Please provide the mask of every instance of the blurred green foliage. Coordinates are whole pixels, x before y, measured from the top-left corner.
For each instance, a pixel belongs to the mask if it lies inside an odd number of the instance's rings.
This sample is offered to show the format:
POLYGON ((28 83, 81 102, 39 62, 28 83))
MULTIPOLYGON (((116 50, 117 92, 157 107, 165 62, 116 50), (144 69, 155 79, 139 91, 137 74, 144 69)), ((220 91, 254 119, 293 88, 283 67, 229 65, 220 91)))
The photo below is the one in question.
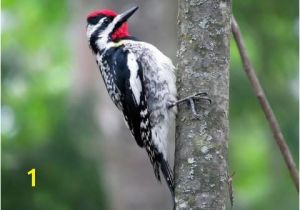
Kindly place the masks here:
MULTIPOLYGON (((235 43, 232 40, 231 47, 230 108, 230 137, 229 154, 231 170, 236 172, 234 178, 235 200, 236 209, 270 209, 274 210, 289 209, 294 210, 298 209, 298 197, 282 157, 275 143, 262 111, 245 75, 235 43)), ((295 160, 298 164, 299 149, 298 117, 299 112, 298 105, 299 101, 298 94, 299 63, 298 58, 298 23, 298 2, 294 0, 287 3, 268 0, 260 1, 233 1, 233 12, 240 26, 252 62, 280 125, 295 160)))
POLYGON ((82 104, 72 104, 69 99, 71 80, 70 52, 65 31, 68 22, 66 1, 36 0, 17 1, 7 0, 2 3, 2 79, 2 134, 2 208, 8 210, 22 209, 41 210, 107 209, 107 203, 99 172, 99 162, 85 151, 91 150, 91 140, 100 135, 92 118, 91 105, 92 97, 80 100, 82 104), (30 178, 26 173, 32 168, 36 168, 36 188, 31 188, 30 178))
MULTIPOLYGON (((70 102, 71 74, 70 48, 67 43, 68 8, 67 1, 35 0, 18 1, 14 0, 3 0, 2 5, 2 105, 2 141, 2 206, 4 210, 23 209, 37 210, 42 209, 68 210, 73 209, 108 209, 100 172, 98 172, 99 160, 85 153, 91 148, 92 140, 100 136, 90 110, 93 100, 91 95, 75 104, 70 102), (30 186, 30 178, 26 173, 35 166, 37 172, 37 186, 34 190, 30 186)), ((243 70, 235 43, 232 41, 231 56, 230 103, 230 138, 229 157, 231 170, 236 172, 234 178, 235 200, 235 208, 240 210, 265 209, 279 210, 284 209, 294 210, 298 208, 298 197, 277 147, 274 142, 266 121, 243 70)), ((298 5, 296 0, 286 3, 282 2, 250 0, 233 1, 233 11, 240 25, 252 61, 280 124, 284 135, 296 161, 299 154, 298 131, 298 101, 298 5)))

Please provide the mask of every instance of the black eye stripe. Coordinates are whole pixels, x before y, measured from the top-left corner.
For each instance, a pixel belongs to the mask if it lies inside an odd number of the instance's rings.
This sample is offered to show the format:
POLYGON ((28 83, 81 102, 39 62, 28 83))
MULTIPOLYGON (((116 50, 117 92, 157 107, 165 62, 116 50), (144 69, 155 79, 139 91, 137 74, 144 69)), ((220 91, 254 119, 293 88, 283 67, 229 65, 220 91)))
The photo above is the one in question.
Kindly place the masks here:
POLYGON ((89 17, 87 20, 88 23, 94 25, 96 25, 102 18, 106 17, 106 19, 104 21, 105 24, 107 24, 112 21, 113 17, 109 17, 102 15, 98 15, 100 16, 89 17))
POLYGON ((96 16, 94 17, 89 17, 87 20, 87 21, 89 24, 93 24, 94 25, 98 23, 101 18, 103 18, 103 16, 96 16))

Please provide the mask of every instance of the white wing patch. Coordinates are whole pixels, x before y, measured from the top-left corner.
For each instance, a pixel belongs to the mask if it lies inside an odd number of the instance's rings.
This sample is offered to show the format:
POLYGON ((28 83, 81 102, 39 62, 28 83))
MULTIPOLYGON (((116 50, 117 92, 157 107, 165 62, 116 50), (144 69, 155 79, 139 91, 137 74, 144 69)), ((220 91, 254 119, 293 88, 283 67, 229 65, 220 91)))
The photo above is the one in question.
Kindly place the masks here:
POLYGON ((140 102, 140 97, 142 89, 142 86, 140 78, 138 76, 138 71, 139 67, 135 57, 133 53, 128 53, 127 61, 127 65, 130 72, 130 80, 129 78, 131 88, 135 98, 136 103, 139 104, 140 102))

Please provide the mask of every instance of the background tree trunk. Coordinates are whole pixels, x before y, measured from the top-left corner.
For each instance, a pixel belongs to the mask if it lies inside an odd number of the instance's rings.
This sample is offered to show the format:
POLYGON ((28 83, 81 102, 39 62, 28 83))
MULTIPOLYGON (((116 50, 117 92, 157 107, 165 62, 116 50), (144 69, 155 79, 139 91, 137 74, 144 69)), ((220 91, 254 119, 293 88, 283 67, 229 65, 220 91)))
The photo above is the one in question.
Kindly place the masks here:
POLYGON ((176 148, 175 155, 176 203, 177 209, 225 209, 228 198, 227 179, 228 175, 227 170, 228 120, 229 84, 229 49, 230 31, 231 1, 211 0, 191 0, 187 1, 178 1, 179 12, 178 19, 178 62, 177 83, 179 99, 197 92, 207 92, 212 101, 212 104, 204 108, 197 104, 196 109, 200 115, 199 119, 193 118, 190 107, 186 105, 180 105, 176 123, 176 148))

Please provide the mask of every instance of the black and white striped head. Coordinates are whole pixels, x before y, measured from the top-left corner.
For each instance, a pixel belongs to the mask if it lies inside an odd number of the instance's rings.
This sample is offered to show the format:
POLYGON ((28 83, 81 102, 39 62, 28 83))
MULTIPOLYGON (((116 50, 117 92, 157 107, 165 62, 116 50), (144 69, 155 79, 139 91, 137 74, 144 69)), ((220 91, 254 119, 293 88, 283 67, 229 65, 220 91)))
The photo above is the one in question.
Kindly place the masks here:
POLYGON ((94 52, 93 47, 97 47, 97 45, 99 49, 105 48, 105 45, 110 41, 115 41, 115 40, 129 36, 128 29, 127 21, 129 17, 133 15, 138 8, 137 6, 136 6, 120 14, 115 13, 114 11, 105 9, 101 10, 97 10, 90 13, 87 17, 87 37, 94 52))

